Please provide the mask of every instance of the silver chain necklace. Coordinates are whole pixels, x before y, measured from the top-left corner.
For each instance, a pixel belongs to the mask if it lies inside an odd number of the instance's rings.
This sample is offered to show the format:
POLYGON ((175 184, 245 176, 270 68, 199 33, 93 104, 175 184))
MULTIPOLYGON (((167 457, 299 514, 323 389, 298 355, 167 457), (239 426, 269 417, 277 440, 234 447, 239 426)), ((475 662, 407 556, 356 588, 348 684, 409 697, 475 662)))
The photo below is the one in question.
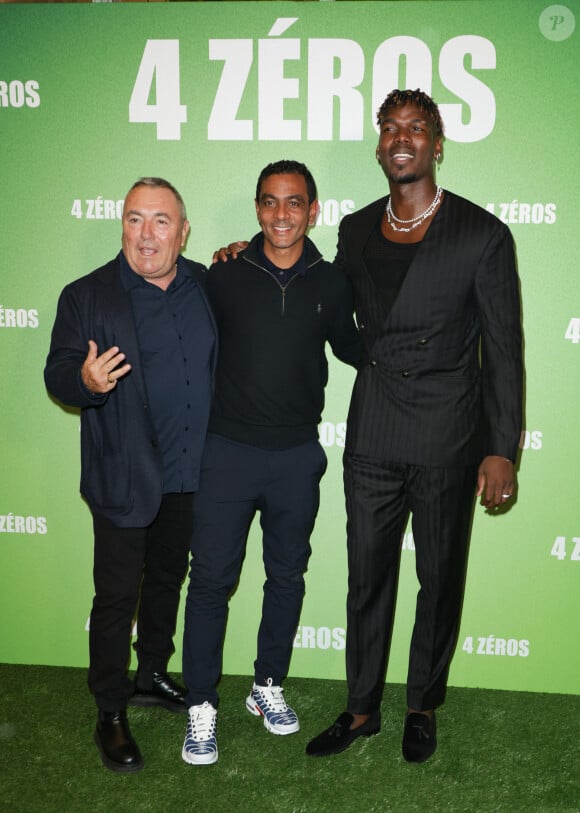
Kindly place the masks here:
POLYGON ((388 223, 392 227, 394 231, 405 232, 409 232, 421 225, 433 212, 441 200, 442 188, 437 186, 434 199, 424 212, 414 218, 408 219, 402 219, 397 217, 393 211, 390 196, 385 209, 388 223), (400 224, 412 224, 407 227, 403 225, 397 226, 395 221, 400 224))

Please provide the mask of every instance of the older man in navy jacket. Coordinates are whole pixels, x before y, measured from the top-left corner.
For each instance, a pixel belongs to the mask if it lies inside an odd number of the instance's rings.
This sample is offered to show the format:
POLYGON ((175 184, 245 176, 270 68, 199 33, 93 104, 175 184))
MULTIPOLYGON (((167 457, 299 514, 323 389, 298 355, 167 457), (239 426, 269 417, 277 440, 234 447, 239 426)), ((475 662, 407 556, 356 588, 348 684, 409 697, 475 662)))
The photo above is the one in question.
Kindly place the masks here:
POLYGON ((105 766, 117 772, 138 771, 144 762, 127 723, 126 704, 161 707, 185 713, 184 689, 172 682, 165 671, 171 654, 181 585, 185 576, 192 525, 192 501, 199 482, 199 468, 208 419, 215 362, 216 328, 204 290, 204 267, 179 255, 190 231, 182 198, 172 185, 160 178, 141 178, 130 190, 124 204, 122 250, 115 259, 66 287, 60 297, 45 374, 47 388, 61 403, 81 408, 81 491, 93 514, 95 595, 91 614, 89 686, 99 708, 95 740, 105 766), (138 669, 134 685, 126 674, 132 621, 138 605, 138 669))

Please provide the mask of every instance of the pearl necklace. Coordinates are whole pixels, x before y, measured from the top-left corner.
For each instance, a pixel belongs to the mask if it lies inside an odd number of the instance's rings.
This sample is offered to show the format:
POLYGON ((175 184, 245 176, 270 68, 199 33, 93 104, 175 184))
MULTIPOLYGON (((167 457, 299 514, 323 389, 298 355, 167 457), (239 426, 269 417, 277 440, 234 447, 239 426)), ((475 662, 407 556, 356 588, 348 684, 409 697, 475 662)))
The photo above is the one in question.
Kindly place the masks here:
POLYGON ((390 196, 387 203, 386 208, 387 221, 394 231, 405 232, 409 232, 421 225, 434 211, 441 199, 442 191, 441 187, 437 186, 434 199, 424 212, 413 218, 407 220, 398 218, 393 211, 390 196), (412 224, 408 227, 402 226, 396 226, 395 221, 400 224, 412 224))

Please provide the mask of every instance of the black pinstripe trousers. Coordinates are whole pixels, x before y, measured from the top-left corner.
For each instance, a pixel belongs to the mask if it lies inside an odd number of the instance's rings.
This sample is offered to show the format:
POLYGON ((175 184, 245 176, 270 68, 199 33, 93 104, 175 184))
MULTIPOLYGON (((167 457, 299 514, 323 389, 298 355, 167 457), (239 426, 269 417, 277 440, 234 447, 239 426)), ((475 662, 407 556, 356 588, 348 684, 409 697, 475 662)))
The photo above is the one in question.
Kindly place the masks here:
POLYGON ((352 713, 368 714, 379 708, 381 702, 394 615, 402 537, 411 511, 417 574, 420 587, 417 597, 414 629, 411 642, 407 686, 407 705, 416 710, 434 709, 443 703, 449 666, 458 634, 478 467, 439 468, 404 464, 383 464, 379 461, 347 454, 344 459, 349 579, 347 615, 346 665, 349 697, 348 710, 352 713))

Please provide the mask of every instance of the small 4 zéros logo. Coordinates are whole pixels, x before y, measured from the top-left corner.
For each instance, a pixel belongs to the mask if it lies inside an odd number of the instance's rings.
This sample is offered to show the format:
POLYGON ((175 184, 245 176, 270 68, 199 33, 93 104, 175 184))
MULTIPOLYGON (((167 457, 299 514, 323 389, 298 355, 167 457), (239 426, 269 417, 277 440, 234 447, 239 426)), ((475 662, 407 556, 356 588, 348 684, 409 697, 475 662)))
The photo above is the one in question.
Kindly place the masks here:
POLYGON ((574 345, 580 343, 580 317, 575 317, 570 319, 570 320, 565 333, 565 339, 570 340, 574 345))
POLYGON ((40 106, 39 83, 34 80, 29 80, 24 82, 20 80, 13 80, 9 82, 0 80, 0 108, 21 108, 25 106, 29 108, 36 108, 40 106))
POLYGON ((569 542, 565 536, 557 536, 551 548, 551 555, 560 561, 568 560, 573 561, 580 561, 580 537, 573 537, 569 542))
POLYGON ((492 635, 484 636, 467 636, 462 645, 462 651, 468 654, 491 656, 528 657, 530 653, 530 642, 525 639, 505 638, 492 635))

